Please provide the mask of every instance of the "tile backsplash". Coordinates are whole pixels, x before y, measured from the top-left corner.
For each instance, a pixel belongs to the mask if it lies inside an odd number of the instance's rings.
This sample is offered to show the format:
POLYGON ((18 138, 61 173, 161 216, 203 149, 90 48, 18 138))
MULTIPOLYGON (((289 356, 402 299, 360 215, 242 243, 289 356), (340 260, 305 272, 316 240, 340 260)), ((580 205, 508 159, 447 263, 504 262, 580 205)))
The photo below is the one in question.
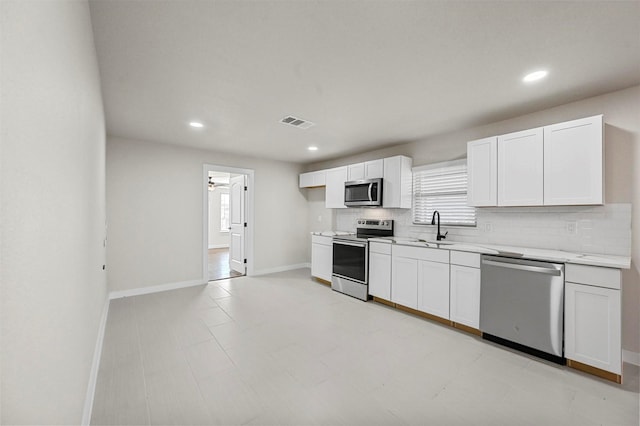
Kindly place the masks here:
MULTIPOLYGON (((599 206, 590 206, 477 208, 477 227, 459 227, 441 226, 441 233, 448 231, 447 239, 462 242, 483 243, 563 250, 571 252, 629 256, 631 251, 631 224, 632 206, 629 202, 599 206)), ((427 239, 435 239, 435 226, 412 224, 412 210, 390 209, 351 208, 334 210, 334 222, 336 230, 355 231, 356 218, 388 218, 395 220, 395 236, 427 239)))

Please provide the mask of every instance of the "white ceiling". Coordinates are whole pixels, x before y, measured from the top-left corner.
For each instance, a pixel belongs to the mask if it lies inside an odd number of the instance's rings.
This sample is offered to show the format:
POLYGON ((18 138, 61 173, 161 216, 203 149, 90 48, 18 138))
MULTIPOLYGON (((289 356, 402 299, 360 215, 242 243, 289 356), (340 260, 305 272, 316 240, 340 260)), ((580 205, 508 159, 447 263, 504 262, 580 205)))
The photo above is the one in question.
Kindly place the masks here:
POLYGON ((118 1, 94 0, 90 3, 104 96, 108 135, 161 142, 305 163, 425 138, 456 129, 493 122, 640 83, 640 2, 537 2, 327 1, 118 1), (549 69, 549 78, 534 85, 522 84, 523 74, 541 68, 549 69), (289 114, 317 124, 305 131, 278 123, 289 114), (201 120, 206 126, 199 130, 187 126, 190 120, 201 120), (309 144, 320 147, 315 153, 307 151, 309 144))

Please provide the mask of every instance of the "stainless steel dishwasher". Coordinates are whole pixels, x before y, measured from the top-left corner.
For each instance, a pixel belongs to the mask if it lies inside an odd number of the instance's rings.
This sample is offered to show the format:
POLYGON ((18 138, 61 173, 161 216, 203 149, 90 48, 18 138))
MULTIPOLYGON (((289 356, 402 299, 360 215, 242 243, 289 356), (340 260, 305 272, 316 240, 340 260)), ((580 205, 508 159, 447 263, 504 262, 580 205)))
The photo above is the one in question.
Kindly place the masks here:
POLYGON ((564 365, 563 350, 563 319, 564 265, 546 262, 494 256, 483 255, 481 265, 480 327, 484 338, 564 365))

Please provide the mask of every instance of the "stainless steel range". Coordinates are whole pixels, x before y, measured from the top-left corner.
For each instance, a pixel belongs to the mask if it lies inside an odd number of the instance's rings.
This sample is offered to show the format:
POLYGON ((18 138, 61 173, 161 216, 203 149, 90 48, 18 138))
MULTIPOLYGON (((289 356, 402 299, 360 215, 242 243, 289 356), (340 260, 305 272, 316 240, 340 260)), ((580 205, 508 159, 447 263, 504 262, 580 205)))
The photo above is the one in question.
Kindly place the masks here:
POLYGON ((344 236, 334 236, 333 241, 333 256, 332 289, 365 301, 368 299, 368 238, 393 236, 393 220, 387 219, 357 219, 356 235, 344 236))

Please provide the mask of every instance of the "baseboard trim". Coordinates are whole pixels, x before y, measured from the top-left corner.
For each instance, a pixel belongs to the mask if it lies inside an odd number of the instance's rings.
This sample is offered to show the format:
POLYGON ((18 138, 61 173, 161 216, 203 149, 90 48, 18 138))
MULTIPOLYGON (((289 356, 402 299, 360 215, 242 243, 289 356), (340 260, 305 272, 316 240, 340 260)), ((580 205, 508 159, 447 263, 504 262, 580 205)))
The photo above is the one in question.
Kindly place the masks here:
POLYGON ((269 274, 280 272, 305 268, 309 268, 311 267, 310 263, 299 263, 301 264, 286 265, 278 267, 272 268, 261 269, 253 272, 252 276, 264 275, 269 274))
POLYGON ((217 245, 209 245, 208 248, 209 249, 228 248, 229 248, 229 245, 227 244, 221 244, 217 245))
POLYGON ((102 350, 106 327, 110 301, 109 297, 105 301, 99 326, 93 358, 85 400, 81 425, 90 425, 92 410, 95 394, 100 363, 102 350))
POLYGON ((118 291, 113 291, 109 293, 109 299, 116 299, 154 293, 178 289, 207 284, 207 282, 200 279, 194 280, 150 286, 118 291))
POLYGON ((622 349, 622 354, 623 362, 625 362, 638 366, 640 366, 640 353, 626 350, 622 349))

